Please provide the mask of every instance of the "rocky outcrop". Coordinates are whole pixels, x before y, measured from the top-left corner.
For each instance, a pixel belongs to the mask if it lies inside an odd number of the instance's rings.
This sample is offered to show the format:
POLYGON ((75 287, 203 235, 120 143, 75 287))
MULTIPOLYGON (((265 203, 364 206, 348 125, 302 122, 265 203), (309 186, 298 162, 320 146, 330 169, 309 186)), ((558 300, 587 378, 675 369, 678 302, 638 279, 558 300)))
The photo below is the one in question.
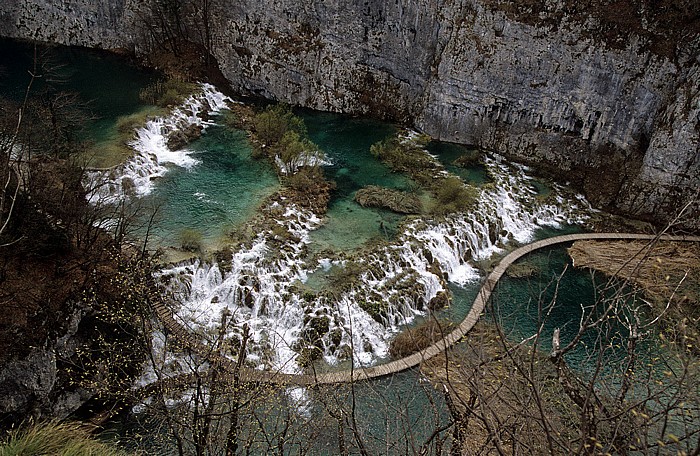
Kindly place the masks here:
MULTIPOLYGON (((644 1, 579 3, 567 0, 529 0, 515 3, 496 0, 410 0, 402 2, 281 0, 275 2, 212 0, 213 51, 225 75, 238 92, 323 110, 376 115, 411 123, 438 139, 476 145, 548 168, 574 181, 599 206, 657 220, 669 219, 700 186, 700 127, 699 109, 700 21, 691 3, 663 1, 651 10, 644 1)), ((91 46, 138 48, 142 34, 134 0, 66 1, 31 0, 0 5, 0 34, 91 46)), ((684 225, 700 230, 697 203, 684 225)))
MULTIPOLYGON (((564 18, 561 23, 534 25, 513 20, 503 11, 491 10, 475 3, 474 8, 453 24, 426 92, 422 110, 416 116, 418 126, 436 138, 477 145, 533 163, 546 165, 576 182, 597 205, 645 217, 653 214, 671 216, 700 185, 700 167, 698 152, 700 119, 697 115, 698 60, 693 60, 700 48, 698 38, 671 58, 652 52, 647 41, 631 33, 624 46, 609 47, 594 36, 597 23, 584 24, 564 18)), ((698 228, 696 203, 695 222, 687 221, 698 228)))
POLYGON ((16 357, 4 361, 0 369, 0 425, 19 421, 29 418, 66 418, 94 395, 94 391, 79 386, 70 380, 61 366, 74 355, 78 345, 83 342, 76 338, 82 311, 75 311, 68 319, 67 327, 64 334, 56 340, 48 339, 43 347, 32 347, 26 356, 16 357))
POLYGON ((134 40, 134 24, 132 0, 111 0, 103 1, 81 0, 63 0, 57 1, 43 0, 4 1, 0 7, 0 35, 4 36, 36 40, 71 45, 110 49, 130 47, 134 40))

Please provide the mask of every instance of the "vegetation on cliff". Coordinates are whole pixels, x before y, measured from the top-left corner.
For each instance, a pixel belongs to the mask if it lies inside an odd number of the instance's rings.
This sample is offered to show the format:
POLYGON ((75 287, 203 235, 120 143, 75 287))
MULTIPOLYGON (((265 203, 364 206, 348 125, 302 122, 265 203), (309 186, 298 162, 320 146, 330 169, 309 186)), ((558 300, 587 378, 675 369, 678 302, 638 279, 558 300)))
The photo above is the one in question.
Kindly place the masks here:
POLYGON ((84 117, 77 95, 64 92, 47 77, 50 73, 37 64, 26 97, 18 103, 2 99, 0 117, 0 295, 0 388, 7 399, 0 411, 0 426, 8 426, 30 415, 64 415, 75 410, 81 401, 94 395, 98 384, 113 393, 115 382, 126 382, 138 372, 145 353, 133 345, 143 343, 138 313, 133 313, 133 303, 145 304, 134 284, 135 270, 133 261, 147 260, 142 249, 127 243, 135 220, 128 205, 88 204, 85 171, 80 158, 84 145, 77 140, 76 127, 84 117), (118 363, 104 356, 106 352, 118 356, 118 363), (118 313, 124 316, 118 323, 112 317, 118 313), (129 272, 127 281, 124 275, 125 267, 129 272))

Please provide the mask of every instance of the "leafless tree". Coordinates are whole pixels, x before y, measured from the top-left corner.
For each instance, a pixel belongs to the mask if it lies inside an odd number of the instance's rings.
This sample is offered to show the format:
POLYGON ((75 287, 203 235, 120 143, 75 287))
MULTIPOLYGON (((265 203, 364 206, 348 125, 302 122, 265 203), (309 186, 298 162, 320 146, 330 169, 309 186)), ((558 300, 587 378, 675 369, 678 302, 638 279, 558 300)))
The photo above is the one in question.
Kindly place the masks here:
MULTIPOLYGON (((633 281, 616 276, 601 281, 600 276, 591 274, 589 280, 595 284, 595 295, 588 298, 580 296, 578 309, 562 308, 561 297, 573 283, 563 280, 571 272, 565 268, 561 273, 531 282, 529 295, 525 297, 502 292, 493 297, 488 319, 475 328, 461 349, 427 363, 423 368, 447 391, 447 400, 455 425, 452 442, 452 454, 688 454, 697 454, 700 435, 700 398, 696 387, 700 368, 688 327, 698 323, 690 320, 671 327, 663 324, 680 282, 687 278, 686 274, 675 275, 676 284, 670 287, 671 293, 662 304, 651 305, 633 281), (514 329, 524 326, 533 328, 528 335, 514 329), (506 304, 517 299, 524 300, 517 307, 506 304)), ((631 262, 641 262, 651 258, 647 247, 635 258, 625 258, 631 262)))

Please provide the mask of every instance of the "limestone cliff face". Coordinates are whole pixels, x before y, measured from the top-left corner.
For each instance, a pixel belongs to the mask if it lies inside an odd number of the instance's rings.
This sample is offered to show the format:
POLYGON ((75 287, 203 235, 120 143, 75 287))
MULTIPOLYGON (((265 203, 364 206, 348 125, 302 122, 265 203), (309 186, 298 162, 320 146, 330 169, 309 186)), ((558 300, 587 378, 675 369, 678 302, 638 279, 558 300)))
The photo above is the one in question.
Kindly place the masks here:
POLYGON ((641 216, 671 214, 700 187, 698 95, 699 39, 680 51, 677 61, 655 54, 641 37, 631 34, 624 46, 605 47, 595 35, 598 24, 563 21, 555 25, 532 25, 510 19, 504 12, 490 10, 474 2, 461 18, 448 26, 446 43, 425 93, 422 109, 415 115, 417 125, 431 135, 441 139, 472 144, 558 169, 577 182, 598 205, 641 216))
POLYGON ((0 426, 19 422, 30 417, 37 419, 42 418, 65 418, 73 412, 94 395, 93 391, 74 384, 66 378, 65 368, 66 362, 75 355, 76 348, 85 342, 77 333, 83 312, 77 310, 66 316, 67 320, 66 329, 61 337, 47 339, 42 347, 31 347, 25 356, 5 358, 0 366, 0 426))
POLYGON ((0 6, 0 35, 71 45, 111 49, 125 47, 133 40, 130 34, 134 30, 129 24, 133 23, 132 13, 133 9, 128 3, 133 0, 111 0, 103 1, 81 0, 33 0, 21 1, 12 0, 3 2, 0 6))
MULTIPOLYGON (((658 220, 667 218, 700 188, 700 75, 700 39, 696 33, 684 34, 682 39, 660 39, 644 17, 629 33, 610 34, 600 18, 609 12, 572 11, 574 3, 563 0, 522 2, 534 6, 516 11, 497 0, 402 0, 387 2, 380 0, 242 0, 213 2, 213 51, 225 75, 237 91, 323 110, 375 115, 406 121, 439 139, 477 145, 556 170, 576 182, 600 206, 658 220)), ((138 40, 138 17, 133 0, 69 1, 30 0, 18 5, 0 5, 0 34, 99 47, 132 47, 138 40)), ((685 225, 700 230, 697 204, 685 225)))

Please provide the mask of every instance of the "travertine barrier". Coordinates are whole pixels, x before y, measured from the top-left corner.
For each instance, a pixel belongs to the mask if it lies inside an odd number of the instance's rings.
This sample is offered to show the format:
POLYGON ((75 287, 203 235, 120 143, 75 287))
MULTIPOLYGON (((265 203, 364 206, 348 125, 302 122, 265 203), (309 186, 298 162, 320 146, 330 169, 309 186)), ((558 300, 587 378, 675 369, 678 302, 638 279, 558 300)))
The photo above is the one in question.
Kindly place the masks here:
MULTIPOLYGON (((246 382, 270 383, 282 385, 293 385, 306 386, 320 384, 342 383, 381 377, 414 367, 449 348, 461 340, 473 327, 480 317, 493 291, 508 267, 521 257, 533 251, 549 246, 581 240, 619 240, 623 239, 638 240, 690 241, 695 242, 700 241, 700 236, 662 236, 622 233, 582 233, 558 236, 538 241, 522 246, 505 256, 486 278, 467 315, 459 325, 442 339, 417 353, 383 364, 364 368, 360 367, 343 371, 314 374, 289 374, 272 371, 264 371, 247 368, 240 369, 240 380, 246 382)), ((223 375, 218 376, 220 381, 225 381, 225 377, 233 374, 235 362, 216 353, 175 320, 172 312, 160 303, 153 306, 154 310, 166 329, 176 337, 180 343, 200 356, 210 360, 213 366, 217 366, 223 375)), ((185 375, 180 378, 185 382, 194 377, 185 375)))

